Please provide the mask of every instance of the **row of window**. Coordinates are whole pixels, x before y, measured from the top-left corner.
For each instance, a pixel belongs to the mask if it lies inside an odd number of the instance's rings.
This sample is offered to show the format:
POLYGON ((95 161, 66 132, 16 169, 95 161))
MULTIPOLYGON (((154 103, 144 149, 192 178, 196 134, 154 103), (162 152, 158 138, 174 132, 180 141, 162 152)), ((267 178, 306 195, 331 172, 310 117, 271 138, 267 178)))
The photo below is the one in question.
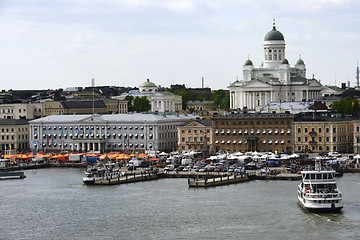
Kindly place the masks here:
MULTIPOLYGON (((59 139, 65 138, 63 139, 68 139, 68 136, 70 139, 77 138, 106 138, 111 139, 109 138, 117 139, 115 138, 122 139, 136 139, 141 138, 139 139, 144 139, 144 134, 118 134, 118 135, 114 133, 115 134, 106 134, 108 135, 103 134, 102 133, 100 137, 100 134, 68 134, 59 135, 61 134, 44 134, 42 135, 42 139, 48 138, 52 138, 57 139, 55 138, 59 137, 59 139)), ((38 135, 36 134, 34 134, 34 139, 40 139, 38 135)), ((153 134, 149 134, 149 139, 153 139, 153 134)))
MULTIPOLYGON (((254 123, 255 121, 230 121, 224 122, 226 121, 222 121, 221 120, 220 125, 248 125, 249 122, 251 124, 249 125, 254 125, 254 123)), ((256 120, 256 125, 260 125, 261 122, 262 122, 262 125, 266 125, 266 124, 270 125, 275 124, 273 125, 278 125, 280 122, 280 124, 284 124, 285 122, 284 120, 279 121, 277 120, 268 120, 270 121, 257 121, 256 120)), ((292 123, 288 120, 286 121, 287 124, 291 124, 292 123)), ((215 121, 215 125, 219 125, 219 122, 217 121, 215 121)))
MULTIPOLYGON (((225 134, 225 130, 226 130, 226 134, 228 135, 232 134, 235 135, 238 133, 240 136, 244 131, 244 134, 248 134, 250 131, 250 134, 254 134, 255 133, 255 129, 253 128, 250 129, 250 130, 247 128, 241 129, 243 128, 235 129, 237 128, 229 129, 231 128, 226 129, 222 128, 220 132, 219 130, 220 129, 215 129, 215 134, 219 134, 220 133, 223 135, 225 134)), ((274 131, 274 134, 283 134, 285 133, 285 129, 284 128, 278 129, 280 128, 264 128, 266 127, 262 128, 262 132, 260 128, 257 128, 256 130, 256 134, 267 134, 265 133, 272 134, 274 131)), ((291 133, 291 129, 289 128, 288 128, 286 133, 289 134, 291 133)))
MULTIPOLYGON (((50 127, 44 127, 41 129, 46 130, 46 129, 51 130, 67 130, 67 129, 71 130, 75 129, 76 130, 91 130, 89 129, 93 130, 97 129, 98 131, 100 128, 100 126, 85 126, 65 127, 60 127, 62 126, 56 127, 57 126, 52 127, 48 126, 50 127)), ((131 129, 139 130, 137 129, 143 130, 145 130, 144 129, 143 125, 142 127, 134 126, 136 127, 130 126, 117 126, 119 127, 114 126, 110 127, 111 126, 101 126, 101 130, 105 130, 106 127, 108 130, 113 129, 120 129, 118 130, 124 129, 128 129, 133 130, 131 129)), ((39 128, 36 126, 35 125, 34 130, 36 130, 39 128)), ((152 126, 148 128, 151 130, 154 128, 152 126)), ((173 127, 172 124, 171 126, 167 126, 169 127, 173 127)))
MULTIPOLYGON (((339 132, 346 132, 346 128, 339 128, 339 132)), ((328 127, 325 128, 325 133, 330 133, 330 128, 328 127)), ((298 133, 302 133, 302 128, 300 127, 298 127, 297 130, 298 133)), ((322 127, 318 127, 318 131, 317 133, 321 133, 322 133, 322 127)), ((332 130, 332 133, 336 133, 337 132, 337 128, 334 127, 332 130)), ((304 133, 308 133, 308 127, 304 127, 304 133)), ((315 133, 315 127, 312 127, 311 129, 311 133, 315 133)))
MULTIPOLYGON (((15 138, 15 136, 13 135, 2 135, 1 138, 1 140, 14 140, 15 138)), ((21 140, 26 140, 28 139, 28 135, 18 135, 18 139, 21 140)))
MULTIPOLYGON (((191 138, 193 137, 188 137, 188 138, 187 142, 191 143, 192 142, 196 143, 196 142, 200 141, 198 142, 202 142, 204 141, 204 137, 200 136, 202 137, 198 137, 194 136, 196 137, 191 138)), ((185 138, 183 136, 181 139, 181 142, 185 142, 185 138)), ((210 142, 210 138, 205 138, 208 143, 210 142)))
MULTIPOLYGON (((188 128, 187 133, 192 134, 190 133, 197 134, 199 132, 201 134, 205 133, 204 132, 204 130, 200 129, 199 131, 196 129, 193 130, 189 129, 188 128)), ((183 133, 185 133, 185 130, 183 129, 180 131, 183 133)), ((211 131, 208 129, 207 128, 206 133, 208 133, 211 131)))
MULTIPOLYGON (((219 141, 221 140, 217 140, 216 139, 215 144, 219 144, 219 143, 223 144, 227 143, 225 144, 235 144, 239 143, 237 144, 243 144, 241 143, 247 144, 247 142, 245 139, 244 141, 242 140, 236 141, 238 140, 223 140, 219 141)), ((285 140, 279 140, 281 141, 277 140, 273 141, 274 140, 264 140, 260 142, 263 144, 285 144, 285 140)), ((288 140, 288 143, 290 143, 290 140, 288 140)))
MULTIPOLYGON (((2 127, 1 132, 14 132, 15 129, 14 128, 8 129, 10 128, 3 128, 2 127)), ((18 132, 27 132, 28 131, 27 128, 18 128, 18 132)))
MULTIPOLYGON (((316 138, 314 137, 309 138, 306 136, 303 137, 304 141, 302 141, 302 137, 298 135, 297 140, 299 143, 302 142, 306 143, 306 142, 310 141, 315 142, 316 140, 316 138)), ((332 142, 336 142, 337 140, 341 142, 346 141, 347 136, 340 136, 336 137, 336 136, 332 138, 332 142)), ((323 141, 323 137, 320 136, 317 138, 319 142, 322 142, 323 141)), ((330 142, 330 137, 325 137, 325 142, 330 142)))

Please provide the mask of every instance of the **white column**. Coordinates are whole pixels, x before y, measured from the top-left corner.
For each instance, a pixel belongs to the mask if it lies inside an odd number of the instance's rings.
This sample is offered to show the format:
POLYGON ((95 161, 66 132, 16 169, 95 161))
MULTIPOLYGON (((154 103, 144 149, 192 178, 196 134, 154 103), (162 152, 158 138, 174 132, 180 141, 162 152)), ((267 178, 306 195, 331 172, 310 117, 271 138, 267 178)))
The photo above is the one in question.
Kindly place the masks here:
POLYGON ((262 96, 262 92, 260 92, 259 95, 260 102, 260 106, 263 106, 262 96))
POLYGON ((253 91, 252 96, 252 107, 254 110, 256 105, 255 100, 255 94, 253 91))
POLYGON ((310 100, 309 99, 309 91, 307 89, 306 94, 306 101, 310 100))

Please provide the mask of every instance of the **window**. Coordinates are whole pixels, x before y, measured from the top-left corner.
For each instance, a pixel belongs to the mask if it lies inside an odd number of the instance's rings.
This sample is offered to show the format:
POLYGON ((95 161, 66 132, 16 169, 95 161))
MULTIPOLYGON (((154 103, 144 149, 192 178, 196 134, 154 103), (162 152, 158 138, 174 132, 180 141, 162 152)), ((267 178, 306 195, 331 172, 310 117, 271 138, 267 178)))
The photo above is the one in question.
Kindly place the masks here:
POLYGON ((308 128, 304 128, 304 132, 307 133, 308 132, 308 128))
POLYGON ((318 129, 319 134, 320 133, 322 133, 322 128, 320 126, 318 129))
POLYGON ((188 130, 189 135, 191 132, 191 130, 188 130))
POLYGON ((336 133, 336 128, 333 128, 333 133, 336 133))
POLYGON ((308 142, 308 137, 306 135, 304 138, 305 143, 306 142, 308 142))
POLYGON ((301 142, 301 137, 298 137, 298 142, 301 142))
POLYGON ((326 130, 326 133, 329 133, 329 128, 327 126, 326 130))
POLYGON ((329 137, 326 137, 326 142, 329 142, 329 137))
POLYGON ((322 141, 322 137, 319 137, 318 140, 320 143, 322 141))

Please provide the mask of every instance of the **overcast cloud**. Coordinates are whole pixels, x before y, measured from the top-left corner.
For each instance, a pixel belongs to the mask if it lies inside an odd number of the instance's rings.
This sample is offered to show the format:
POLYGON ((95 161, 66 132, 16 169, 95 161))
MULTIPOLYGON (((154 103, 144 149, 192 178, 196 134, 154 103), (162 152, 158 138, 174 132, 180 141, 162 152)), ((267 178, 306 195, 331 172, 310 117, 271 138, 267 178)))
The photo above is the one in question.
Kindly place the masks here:
POLYGON ((284 34, 286 45, 286 57, 293 67, 300 54, 307 67, 307 77, 314 75, 324 84, 338 84, 349 81, 355 85, 355 69, 360 56, 360 0, 305 0, 301 1, 267 0, 254 1, 216 0, 60 0, 1 0, 0 5, 0 67, 1 89, 34 89, 65 88, 69 86, 89 86, 93 77, 97 85, 138 86, 149 78, 158 85, 184 84, 188 87, 201 87, 201 77, 205 78, 205 85, 214 89, 225 89, 237 76, 242 80, 242 66, 249 55, 255 66, 259 66, 263 60, 263 38, 272 27, 272 19, 276 18, 276 28, 284 34))

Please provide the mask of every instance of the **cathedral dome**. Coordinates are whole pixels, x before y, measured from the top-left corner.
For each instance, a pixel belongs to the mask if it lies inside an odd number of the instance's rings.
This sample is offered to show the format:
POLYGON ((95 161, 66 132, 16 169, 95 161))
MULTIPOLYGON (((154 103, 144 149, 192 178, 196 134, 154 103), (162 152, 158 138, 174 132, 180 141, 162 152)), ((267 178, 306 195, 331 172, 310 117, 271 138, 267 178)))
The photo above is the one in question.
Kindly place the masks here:
POLYGON ((283 58, 281 62, 281 64, 289 64, 288 60, 285 58, 283 58))
POLYGON ((253 65, 252 61, 249 59, 247 59, 244 64, 244 66, 246 66, 253 65))
POLYGON ((305 65, 303 60, 300 58, 299 58, 295 65, 305 65))
POLYGON ((284 41, 284 37, 282 33, 281 32, 276 30, 275 26, 273 26, 273 29, 267 33, 264 39, 264 41, 267 41, 280 40, 284 41))

